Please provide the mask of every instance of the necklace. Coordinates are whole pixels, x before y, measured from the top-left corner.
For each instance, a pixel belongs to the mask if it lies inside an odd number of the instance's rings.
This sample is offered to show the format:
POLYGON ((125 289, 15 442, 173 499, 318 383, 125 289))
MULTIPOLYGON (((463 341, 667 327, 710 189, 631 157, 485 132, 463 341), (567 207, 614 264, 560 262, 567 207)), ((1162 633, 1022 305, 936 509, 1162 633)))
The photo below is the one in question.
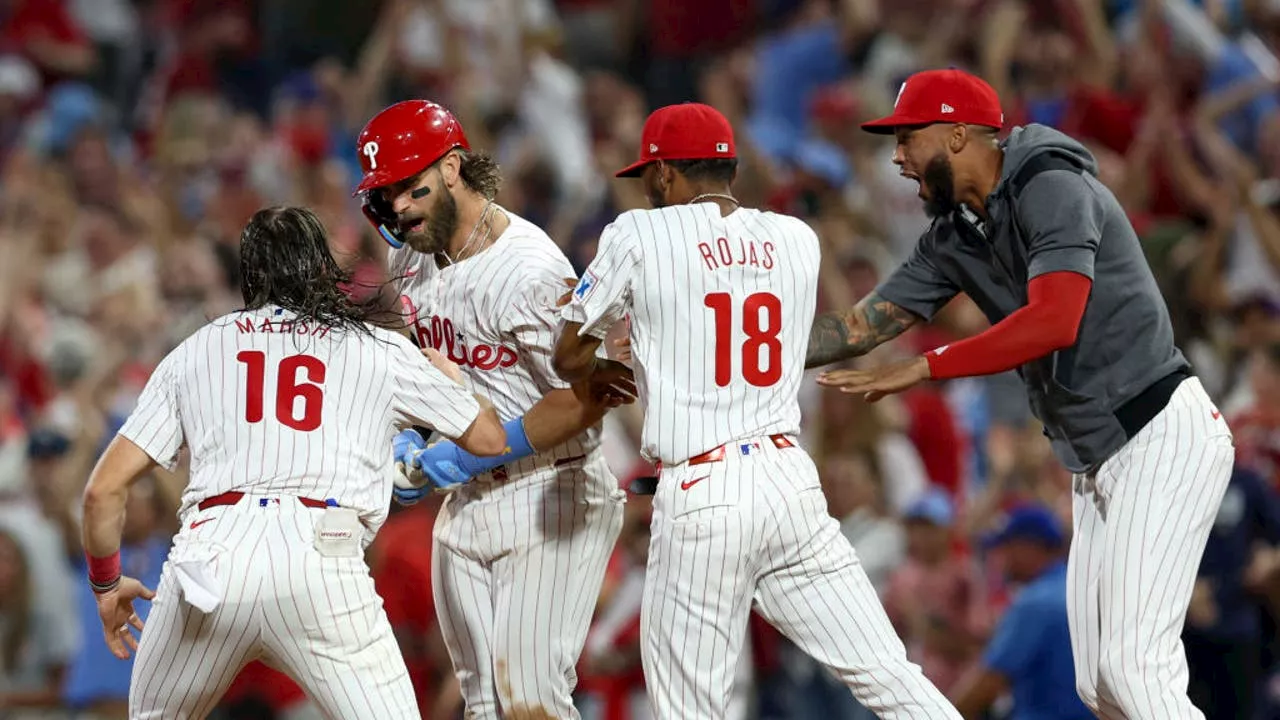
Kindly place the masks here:
POLYGON ((689 201, 688 204, 692 204, 698 202, 703 199, 722 199, 733 203, 741 207, 741 203, 735 198, 727 194, 715 193, 704 193, 696 196, 689 201))
POLYGON ((458 255, 456 260, 450 257, 447 252, 442 250, 441 253, 450 265, 456 264, 464 259, 463 254, 471 248, 473 240, 475 240, 477 233, 483 225, 486 229, 484 235, 480 237, 480 242, 481 248, 492 232, 492 226, 485 223, 486 219, 490 212, 494 201, 490 199, 486 203, 482 209, 480 216, 470 233, 462 248, 458 251, 458 255))

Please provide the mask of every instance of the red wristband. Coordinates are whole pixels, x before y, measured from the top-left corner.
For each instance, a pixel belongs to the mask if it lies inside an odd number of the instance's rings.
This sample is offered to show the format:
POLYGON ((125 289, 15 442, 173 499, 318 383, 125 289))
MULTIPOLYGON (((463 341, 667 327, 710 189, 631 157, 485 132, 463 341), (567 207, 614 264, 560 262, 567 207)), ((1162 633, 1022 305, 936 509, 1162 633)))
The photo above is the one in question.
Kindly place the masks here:
POLYGON ((119 550, 108 556, 101 558, 94 557, 86 553, 89 581, 96 591, 100 588, 106 590, 112 588, 121 576, 121 562, 119 550))
POLYGON ((928 351, 923 354, 925 358, 929 369, 930 379, 938 379, 939 372, 935 365, 935 360, 950 346, 945 345, 928 351))

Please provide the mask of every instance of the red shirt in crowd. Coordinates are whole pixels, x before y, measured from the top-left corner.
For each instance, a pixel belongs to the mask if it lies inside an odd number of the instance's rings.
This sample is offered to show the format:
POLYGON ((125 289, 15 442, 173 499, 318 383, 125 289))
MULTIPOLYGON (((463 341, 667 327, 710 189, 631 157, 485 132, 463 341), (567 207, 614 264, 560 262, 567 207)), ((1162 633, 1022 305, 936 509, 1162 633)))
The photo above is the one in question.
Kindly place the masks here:
POLYGON ((425 650, 425 640, 436 628, 437 621, 432 592, 431 538, 436 515, 435 506, 427 504, 421 504, 393 513, 378 533, 371 557, 371 573, 389 621, 396 633, 422 713, 427 713, 435 695, 435 679, 439 670, 425 650))
POLYGON ((251 699, 255 699, 267 705, 275 712, 283 712, 298 705, 307 699, 304 691, 288 676, 255 660, 244 667, 233 682, 221 701, 223 705, 230 705, 251 699))
POLYGON ((650 46, 653 54, 664 57, 689 57, 723 51, 747 37, 753 26, 755 3, 751 0, 648 0, 648 10, 650 46))
POLYGON ((1273 408, 1254 406, 1230 419, 1229 424, 1233 432, 1238 464, 1258 473, 1271 482, 1271 486, 1280 492, 1280 408, 1273 408))
POLYGON ((26 55, 39 69, 46 87, 60 79, 58 75, 40 67, 29 51, 30 44, 43 39, 60 43, 84 44, 88 42, 87 37, 61 0, 12 0, 14 7, 0 18, 0 52, 11 52, 26 55))

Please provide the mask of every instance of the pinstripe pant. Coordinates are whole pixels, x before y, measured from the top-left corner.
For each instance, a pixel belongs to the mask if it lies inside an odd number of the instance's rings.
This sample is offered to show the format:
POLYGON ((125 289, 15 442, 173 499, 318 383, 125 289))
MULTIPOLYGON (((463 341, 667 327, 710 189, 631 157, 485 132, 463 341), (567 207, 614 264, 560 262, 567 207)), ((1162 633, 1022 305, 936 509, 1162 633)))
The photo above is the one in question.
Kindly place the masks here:
POLYGON ((834 671, 860 702, 885 720, 909 718, 959 720, 959 714, 910 661, 854 551, 829 513, 813 462, 800 448, 777 449, 767 438, 731 444, 723 462, 664 467, 656 496, 642 619, 642 653, 649 695, 657 718, 714 719, 724 718, 753 600, 761 614, 805 652, 834 671), (743 443, 751 444, 745 456, 741 449, 743 443))
POLYGON ((186 514, 174 548, 190 543, 211 544, 218 550, 214 565, 225 586, 224 601, 208 615, 184 601, 171 561, 166 564, 139 646, 131 680, 129 717, 133 720, 203 718, 214 708, 242 667, 257 658, 295 679, 329 718, 416 719, 420 716, 407 670, 363 557, 322 557, 313 547, 313 526, 323 511, 304 507, 291 497, 259 505, 259 498, 246 496, 237 505, 186 514), (193 529, 190 523, 214 518, 193 529))
POLYGON ((1073 521, 1074 527, 1068 573, 1068 607, 1078 693, 1091 710, 1105 719, 1162 720, 1203 719, 1187 696, 1189 674, 1181 633, 1200 561, 1231 474, 1234 455, 1231 434, 1197 378, 1189 378, 1178 386, 1165 409, 1093 474, 1074 477, 1073 521))
POLYGON ((577 680, 575 668, 580 657, 611 553, 622 526, 624 497, 599 450, 579 466, 565 465, 536 478, 524 477, 501 483, 474 481, 451 492, 435 524, 433 550, 433 593, 442 633, 465 700, 465 717, 470 720, 579 718, 572 696, 577 680))

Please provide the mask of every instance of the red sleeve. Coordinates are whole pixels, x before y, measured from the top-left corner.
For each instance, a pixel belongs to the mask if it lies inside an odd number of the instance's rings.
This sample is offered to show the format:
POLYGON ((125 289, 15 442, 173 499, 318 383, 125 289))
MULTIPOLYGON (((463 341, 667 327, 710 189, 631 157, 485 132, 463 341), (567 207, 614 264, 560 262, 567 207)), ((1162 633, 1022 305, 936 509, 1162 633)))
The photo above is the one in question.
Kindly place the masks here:
POLYGON ((993 374, 1007 371, 1074 343, 1090 292, 1092 283, 1087 276, 1063 270, 1034 277, 1028 285, 1028 304, 978 335, 932 350, 925 354, 934 380, 993 374))

